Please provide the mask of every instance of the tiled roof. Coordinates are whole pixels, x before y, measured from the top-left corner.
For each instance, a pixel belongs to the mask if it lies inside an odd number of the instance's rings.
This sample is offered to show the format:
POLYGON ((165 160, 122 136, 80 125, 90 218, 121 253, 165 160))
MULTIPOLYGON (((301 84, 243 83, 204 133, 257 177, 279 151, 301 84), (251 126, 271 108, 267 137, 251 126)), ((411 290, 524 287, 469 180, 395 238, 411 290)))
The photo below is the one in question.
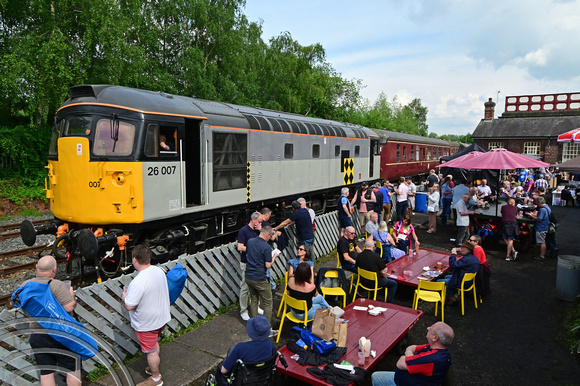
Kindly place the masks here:
POLYGON ((543 138, 550 137, 556 137, 561 134, 580 127, 580 116, 554 116, 550 117, 514 117, 506 118, 502 117, 491 120, 481 120, 472 135, 472 138, 502 138, 539 137, 543 138))

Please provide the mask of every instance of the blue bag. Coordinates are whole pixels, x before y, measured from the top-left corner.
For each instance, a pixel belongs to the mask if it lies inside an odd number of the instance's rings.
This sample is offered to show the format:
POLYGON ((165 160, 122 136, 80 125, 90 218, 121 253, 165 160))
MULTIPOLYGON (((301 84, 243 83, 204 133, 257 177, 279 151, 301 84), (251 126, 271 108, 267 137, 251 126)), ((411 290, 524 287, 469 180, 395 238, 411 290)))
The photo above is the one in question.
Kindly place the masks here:
POLYGON ((328 341, 324 340, 318 340, 314 342, 313 347, 313 351, 316 353, 321 355, 326 354, 332 351, 336 348, 336 342, 332 340, 328 341))
POLYGON ((174 304, 177 299, 180 295, 185 286, 186 281, 188 274, 186 269, 180 264, 176 264, 173 268, 166 273, 166 277, 168 286, 170 301, 170 305, 174 304))
POLYGON ((21 308, 27 313, 36 319, 39 324, 44 328, 51 337, 73 352, 79 355, 83 361, 92 357, 98 352, 98 345, 94 339, 83 324, 77 321, 65 310, 52 293, 49 287, 50 281, 47 283, 39 283, 30 281, 23 286, 17 289, 13 294, 11 300, 15 307, 21 308))

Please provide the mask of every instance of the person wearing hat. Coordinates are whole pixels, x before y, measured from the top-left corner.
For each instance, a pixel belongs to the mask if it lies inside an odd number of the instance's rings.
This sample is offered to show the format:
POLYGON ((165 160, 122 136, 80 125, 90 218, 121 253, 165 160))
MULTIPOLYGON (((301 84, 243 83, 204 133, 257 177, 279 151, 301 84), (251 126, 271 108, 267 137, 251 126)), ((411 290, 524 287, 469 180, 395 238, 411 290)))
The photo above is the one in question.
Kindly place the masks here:
MULTIPOLYGON (((480 263, 479 259, 473 254, 475 248, 474 244, 468 241, 466 241, 461 244, 461 255, 458 255, 457 248, 453 248, 451 256, 449 258, 449 267, 454 270, 452 275, 448 275, 443 279, 437 280, 440 282, 445 282, 447 287, 447 296, 449 296, 448 304, 451 305, 455 304, 458 300, 458 296, 455 290, 460 287, 463 277, 466 273, 477 273, 479 269, 480 263)), ((472 284, 467 283, 468 286, 472 284)))
POLYGON ((231 349, 229 351, 228 355, 221 366, 221 379, 225 382, 225 376, 229 374, 238 360, 240 359, 245 362, 259 362, 270 358, 276 353, 276 349, 273 343, 269 338, 271 331, 270 323, 264 315, 259 315, 248 320, 246 326, 247 333, 251 341, 239 343, 231 349))

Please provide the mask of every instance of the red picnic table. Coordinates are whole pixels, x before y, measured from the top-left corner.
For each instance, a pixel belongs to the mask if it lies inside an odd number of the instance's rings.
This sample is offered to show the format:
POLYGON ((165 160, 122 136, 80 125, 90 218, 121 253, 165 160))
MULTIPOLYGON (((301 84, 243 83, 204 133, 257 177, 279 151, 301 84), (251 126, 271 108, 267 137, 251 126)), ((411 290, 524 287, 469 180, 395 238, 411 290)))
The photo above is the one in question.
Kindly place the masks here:
MULTIPOLYGON (((339 361, 345 360, 351 364, 358 366, 359 339, 364 336, 371 341, 371 350, 376 351, 376 357, 370 356, 362 368, 369 371, 383 358, 385 354, 397 344, 423 315, 422 311, 363 298, 359 298, 345 308, 345 313, 342 318, 348 320, 346 347, 348 352, 339 361), (367 307, 371 305, 388 309, 377 316, 372 316, 366 311, 355 310, 354 306, 367 307)), ((306 370, 309 366, 302 366, 290 357, 294 354, 285 346, 279 350, 284 356, 288 364, 287 370, 278 362, 277 371, 313 385, 327 385, 326 382, 309 374, 306 370)), ((321 369, 326 365, 320 365, 321 369)))
MULTIPOLYGON (((411 256, 408 254, 385 265, 390 278, 402 284, 414 287, 418 287, 419 280, 419 276, 424 277, 424 267, 429 267, 431 271, 437 271, 437 263, 441 261, 442 265, 441 271, 439 276, 444 275, 449 269, 449 257, 452 253, 421 248, 413 252, 417 253, 411 256), (413 273, 406 276, 405 271, 413 273)), ((437 278, 431 278, 432 281, 437 278)))

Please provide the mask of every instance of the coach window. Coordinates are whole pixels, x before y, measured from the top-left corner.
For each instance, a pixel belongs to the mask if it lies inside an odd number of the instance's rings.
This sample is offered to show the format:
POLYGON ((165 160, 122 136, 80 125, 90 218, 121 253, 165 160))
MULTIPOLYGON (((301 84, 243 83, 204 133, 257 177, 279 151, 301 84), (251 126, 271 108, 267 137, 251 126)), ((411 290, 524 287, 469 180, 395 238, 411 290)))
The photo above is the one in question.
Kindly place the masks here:
POLYGON ((355 157, 359 157, 360 155, 360 146, 355 146, 355 157))
POLYGON ((234 134, 213 132, 213 191, 221 191, 246 187, 247 161, 247 134, 234 134))
POLYGON ((320 145, 318 144, 314 144, 312 147, 312 158, 320 158, 320 145))
POLYGON ((293 157, 293 144, 289 143, 286 143, 284 146, 284 158, 287 159, 292 159, 293 157))
POLYGON ((123 121, 117 120, 111 121, 110 117, 105 119, 100 119, 97 123, 95 133, 93 149, 93 154, 99 156, 128 156, 132 153, 135 134, 135 127, 133 124, 123 121), (112 125, 114 131, 117 131, 116 136, 112 134, 112 125))
POLYGON ((406 161, 406 147, 403 147, 403 160, 406 161))
POLYGON ((410 156, 410 160, 413 161, 415 160, 415 155, 414 150, 415 146, 413 145, 411 145, 410 156))

